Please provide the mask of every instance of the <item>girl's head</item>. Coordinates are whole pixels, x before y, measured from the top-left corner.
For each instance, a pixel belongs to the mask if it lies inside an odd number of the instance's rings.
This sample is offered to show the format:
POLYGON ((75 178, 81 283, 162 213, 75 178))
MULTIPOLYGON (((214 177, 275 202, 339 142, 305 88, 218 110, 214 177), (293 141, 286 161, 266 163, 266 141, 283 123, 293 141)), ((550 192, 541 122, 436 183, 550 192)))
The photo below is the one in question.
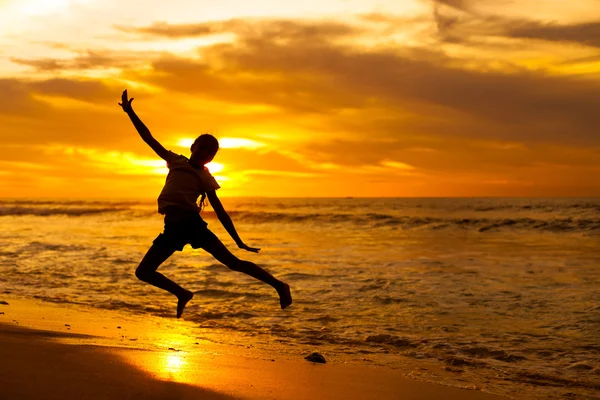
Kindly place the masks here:
POLYGON ((192 153, 190 159, 194 165, 204 165, 212 161, 214 157, 219 149, 219 144, 217 139, 213 136, 209 134, 202 134, 195 140, 190 149, 192 153))

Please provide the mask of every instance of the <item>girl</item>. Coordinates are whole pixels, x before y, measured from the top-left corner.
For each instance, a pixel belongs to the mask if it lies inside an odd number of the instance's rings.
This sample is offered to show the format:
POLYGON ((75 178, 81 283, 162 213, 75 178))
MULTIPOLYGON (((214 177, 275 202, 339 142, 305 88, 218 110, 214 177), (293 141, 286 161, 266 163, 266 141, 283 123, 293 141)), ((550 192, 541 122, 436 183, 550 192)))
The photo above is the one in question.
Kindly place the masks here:
POLYGON ((229 216, 223 207, 215 191, 220 187, 204 165, 213 160, 219 148, 217 138, 206 133, 198 137, 191 146, 191 155, 189 159, 165 149, 154 137, 132 109, 133 98, 128 99, 127 90, 122 93, 122 100, 119 104, 128 115, 143 140, 162 158, 166 161, 169 172, 164 186, 158 198, 158 212, 164 215, 164 232, 159 234, 137 268, 135 273, 137 278, 169 292, 177 297, 177 319, 181 316, 185 306, 193 298, 193 293, 183 288, 157 271, 158 267, 176 251, 181 251, 188 242, 194 248, 201 248, 232 270, 242 272, 270 285, 279 293, 281 309, 291 305, 292 299, 289 285, 275 278, 269 273, 251 262, 237 259, 207 227, 207 223, 201 218, 200 213, 203 202, 207 197, 219 220, 240 248, 257 254, 260 249, 247 246, 239 237, 229 216), (202 195, 199 205, 196 199, 202 195))

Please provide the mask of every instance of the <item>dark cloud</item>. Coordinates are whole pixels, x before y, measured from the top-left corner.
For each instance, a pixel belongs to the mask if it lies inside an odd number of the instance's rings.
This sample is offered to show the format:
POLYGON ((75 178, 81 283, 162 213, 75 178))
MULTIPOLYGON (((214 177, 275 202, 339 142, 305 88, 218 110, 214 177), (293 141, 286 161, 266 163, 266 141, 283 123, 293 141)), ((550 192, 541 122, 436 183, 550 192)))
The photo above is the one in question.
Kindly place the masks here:
POLYGON ((517 142, 498 142, 491 140, 456 140, 452 138, 438 138, 437 140, 413 138, 402 138, 386 140, 379 140, 366 137, 362 140, 353 140, 339 139, 312 143, 301 151, 311 160, 323 163, 333 163, 350 167, 372 165, 378 165, 387 160, 405 163, 415 168, 415 172, 423 173, 441 171, 448 173, 487 172, 501 173, 507 169, 529 168, 541 165, 560 165, 581 168, 599 168, 600 146, 595 148, 538 144, 524 144, 517 142))
MULTIPOLYGON (((351 46, 336 39, 356 33, 356 27, 333 22, 253 21, 224 21, 220 28, 211 23, 211 32, 234 31, 238 40, 202 48, 199 60, 166 55, 144 60, 150 63, 152 71, 125 70, 123 77, 165 89, 160 95, 143 94, 134 104, 140 104, 141 116, 160 141, 164 130, 188 132, 190 126, 204 126, 208 117, 217 126, 227 125, 234 129, 244 126, 271 123, 283 131, 266 133, 286 135, 285 126, 311 132, 310 144, 296 150, 311 161, 349 166, 376 165, 385 160, 407 163, 423 171, 467 171, 477 167, 484 171, 501 171, 502 166, 528 167, 535 163, 568 163, 555 152, 547 158, 533 150, 541 143, 552 143, 569 148, 600 146, 597 128, 600 124, 600 84, 594 81, 562 76, 553 76, 514 67, 507 72, 462 68, 464 61, 430 50, 351 46), (267 113, 228 114, 226 104, 236 106, 265 105, 270 107, 267 113), (474 139, 491 143, 517 142, 526 144, 524 148, 480 147, 471 144, 474 139), (218 110, 195 107, 196 101, 217 101, 225 106, 218 110), (179 112, 178 105, 188 101, 195 106, 179 112), (348 139, 342 141, 327 141, 331 133, 348 139)), ((25 132, 29 139, 112 146, 150 155, 123 114, 91 110, 57 110, 35 98, 35 94, 65 97, 93 103, 116 105, 120 90, 92 80, 52 79, 37 82, 0 81, 0 89, 15 100, 0 99, 0 113, 31 115, 27 126, 3 128, 14 139, 25 132), (45 119, 36 119, 35 110, 45 110, 45 119)), ((275 169, 280 163, 286 170, 305 171, 297 161, 279 154, 260 154, 241 169, 275 169)), ((200 25, 149 27, 157 35, 176 37, 203 34, 200 25)), ((461 18, 445 24, 445 33, 454 35, 466 26, 461 18)), ((469 25, 495 26, 507 26, 495 19, 478 20, 469 25)), ((588 153, 572 151, 567 158, 584 159, 592 165, 594 161, 588 153)), ((231 163, 248 158, 240 151, 231 159, 224 150, 221 157, 231 163)), ((108 65, 114 60, 100 57, 96 63, 108 65)), ((50 69, 54 64, 41 59, 50 69)))
POLYGON ((44 104, 34 99, 28 85, 18 80, 6 78, 7 79, 0 79, 0 93, 3 93, 0 97, 0 115, 19 116, 29 116, 38 114, 47 108, 44 104))
POLYGON ((185 37, 195 37, 227 33, 237 34, 246 37, 252 37, 255 32, 260 36, 268 35, 274 40, 301 38, 306 39, 319 40, 334 37, 346 36, 360 33, 362 29, 347 24, 329 21, 275 20, 259 19, 255 20, 247 19, 232 19, 224 21, 205 22, 194 24, 171 24, 164 22, 157 22, 149 26, 140 27, 124 26, 114 26, 118 30, 129 33, 139 34, 150 37, 163 37, 175 39, 185 37))
POLYGON ((39 112, 46 111, 56 112, 49 103, 41 100, 36 95, 67 98, 97 104, 104 104, 118 100, 122 89, 109 86, 100 80, 77 78, 57 78, 30 80, 12 78, 0 79, 0 91, 2 95, 0 99, 0 114, 26 114, 33 117, 39 116, 39 112))
POLYGON ((433 14, 436 25, 438 35, 442 41, 449 42, 460 42, 462 38, 454 33, 455 27, 459 24, 460 20, 458 16, 450 16, 445 14, 441 12, 439 7, 435 6, 434 9, 433 14))
MULTIPOLYGON (((248 37, 239 36, 237 43, 217 45, 204 50, 205 61, 166 57, 153 62, 154 74, 147 75, 145 79, 164 88, 240 104, 268 104, 289 113, 316 113, 339 119, 335 114, 347 109, 356 109, 356 118, 368 118, 368 105, 377 104, 393 115, 400 112, 418 114, 420 118, 436 120, 439 135, 448 126, 454 133, 456 125, 483 127, 480 132, 464 132, 482 137, 491 136, 503 139, 598 142, 596 130, 600 123, 599 83, 572 77, 552 76, 515 68, 509 72, 468 70, 460 68, 461 60, 433 56, 429 52, 423 57, 418 53, 386 48, 365 50, 336 44, 328 40, 315 40, 310 33, 304 35, 293 29, 294 42, 279 42, 272 39, 268 30, 255 31, 248 37), (434 110, 436 114, 426 114, 434 110)), ((395 129, 399 133, 404 126, 400 123, 395 129)))
POLYGON ((44 80, 30 80, 8 79, 0 80, 0 91, 3 95, 0 99, 0 120, 3 144, 36 143, 88 143, 101 144, 120 130, 115 130, 112 122, 117 120, 114 116, 98 109, 73 108, 57 106, 53 101, 62 98, 71 99, 98 105, 114 103, 117 111, 116 104, 120 94, 119 90, 107 86, 99 81, 78 79, 55 78, 44 80))
POLYGON ((600 47, 600 21, 569 24, 562 24, 523 18, 521 19, 508 18, 498 15, 487 15, 471 12, 466 2, 458 1, 450 1, 434 0, 433 16, 440 39, 447 42, 456 42, 475 45, 473 38, 480 37, 501 37, 517 39, 527 39, 563 43, 575 43, 586 46, 595 47, 600 47), (452 9, 442 8, 440 4, 451 5, 452 9), (465 11, 465 13, 457 13, 456 10, 465 11))
MULTIPOLYGON (((262 72, 243 67, 241 61, 229 60, 237 65, 225 65, 216 69, 213 65, 193 60, 170 57, 166 57, 153 62, 154 74, 145 77, 149 82, 170 90, 174 90, 239 105, 248 105, 253 104, 273 106, 286 112, 325 114, 335 109, 346 107, 359 107, 367 101, 362 95, 347 93, 345 97, 338 97, 339 91, 333 86, 335 82, 326 81, 328 77, 312 75, 308 71, 302 74, 295 71, 278 69, 276 65, 272 71, 268 65, 266 70, 262 72)), ((209 57, 215 57, 214 53, 209 57)), ((283 53, 278 55, 284 57, 283 53)))
POLYGON ((115 144, 122 142, 123 132, 127 132, 126 120, 118 113, 119 109, 117 104, 121 90, 107 86, 101 82, 95 80, 55 78, 43 80, 30 80, 8 79, 0 80, 0 92, 4 93, 0 98, 0 123, 2 127, 2 139, 3 145, 62 143, 73 145, 94 146, 102 146, 108 143, 115 144), (60 103, 64 98, 89 103, 90 107, 61 106, 60 103), (114 104, 114 113, 107 112, 105 106, 114 104), (96 108, 91 105, 101 106, 96 108))
POLYGON ((125 54, 106 51, 88 51, 79 52, 78 56, 68 59, 55 59, 51 58, 33 59, 11 58, 11 61, 17 64, 29 66, 34 68, 39 71, 52 72, 58 72, 66 70, 78 70, 97 69, 116 68, 129 69, 138 66, 155 54, 150 52, 138 53, 129 53, 125 54))
POLYGON ((515 22, 508 22, 504 32, 506 36, 514 38, 535 39, 556 42, 569 42, 594 47, 600 47, 600 21, 585 23, 566 25, 561 25, 554 23, 545 23, 537 21, 520 21, 515 22))
POLYGON ((62 69, 66 69, 65 67, 65 63, 57 59, 48 58, 44 59, 31 59, 11 58, 10 60, 14 63, 29 66, 34 68, 39 71, 53 71, 62 69))
POLYGON ((111 67, 115 65, 115 61, 112 57, 89 51, 85 52, 85 53, 71 59, 52 59, 48 58, 44 59, 31 59, 11 58, 11 61, 18 64, 30 66, 40 70, 53 71, 71 69, 87 69, 103 67, 111 67))
POLYGON ((77 100, 95 103, 105 103, 118 98, 120 91, 109 87, 99 81, 85 80, 78 80, 62 78, 56 78, 52 79, 30 82, 28 85, 33 92, 54 96, 66 97, 77 100))
POLYGON ((203 24, 184 24, 172 25, 165 22, 157 22, 149 26, 140 27, 122 26, 118 25, 114 28, 127 33, 132 33, 153 36, 158 36, 172 38, 177 38, 195 36, 204 36, 224 32, 224 26, 222 25, 202 23, 203 24))
POLYGON ((472 2, 468 0, 433 0, 433 2, 435 6, 444 5, 453 8, 457 10, 464 11, 466 12, 471 10, 471 4, 472 2))

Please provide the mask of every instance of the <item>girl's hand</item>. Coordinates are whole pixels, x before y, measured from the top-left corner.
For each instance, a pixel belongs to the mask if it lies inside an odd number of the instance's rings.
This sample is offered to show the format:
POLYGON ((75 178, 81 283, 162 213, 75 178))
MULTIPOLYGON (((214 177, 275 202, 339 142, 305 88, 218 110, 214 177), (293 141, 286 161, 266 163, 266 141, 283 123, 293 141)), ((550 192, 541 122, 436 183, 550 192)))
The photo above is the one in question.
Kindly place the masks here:
POLYGON ((134 99, 135 98, 128 99, 127 90, 124 90, 122 94, 121 101, 123 102, 119 103, 118 103, 123 109, 123 111, 128 112, 132 111, 132 107, 131 104, 134 99))
POLYGON ((243 243, 239 243, 238 246, 241 250, 242 249, 252 252, 257 253, 260 251, 260 248, 256 248, 250 247, 243 243))

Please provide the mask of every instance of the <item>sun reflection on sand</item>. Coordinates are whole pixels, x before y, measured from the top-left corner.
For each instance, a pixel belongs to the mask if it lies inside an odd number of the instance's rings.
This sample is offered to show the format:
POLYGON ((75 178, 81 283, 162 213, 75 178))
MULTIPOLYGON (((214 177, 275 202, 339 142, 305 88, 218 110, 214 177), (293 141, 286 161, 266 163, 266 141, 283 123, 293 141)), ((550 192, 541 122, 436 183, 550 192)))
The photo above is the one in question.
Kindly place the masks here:
POLYGON ((156 378, 167 381, 182 382, 189 382, 193 381, 192 372, 188 358, 189 354, 184 351, 175 351, 171 350, 167 352, 144 352, 141 354, 138 353, 136 357, 127 357, 129 362, 139 368, 149 373, 156 378))
POLYGON ((164 363, 161 369, 166 373, 171 374, 179 374, 184 366, 186 365, 186 362, 182 355, 178 353, 167 354, 164 359, 164 363))
POLYGON ((222 361, 217 361, 220 357, 217 351, 206 352, 200 349, 197 351, 179 351, 175 350, 161 351, 141 351, 131 352, 123 351, 119 353, 127 363, 147 373, 156 379, 173 382, 190 384, 198 386, 203 386, 207 387, 226 380, 230 370, 221 367, 222 361))

